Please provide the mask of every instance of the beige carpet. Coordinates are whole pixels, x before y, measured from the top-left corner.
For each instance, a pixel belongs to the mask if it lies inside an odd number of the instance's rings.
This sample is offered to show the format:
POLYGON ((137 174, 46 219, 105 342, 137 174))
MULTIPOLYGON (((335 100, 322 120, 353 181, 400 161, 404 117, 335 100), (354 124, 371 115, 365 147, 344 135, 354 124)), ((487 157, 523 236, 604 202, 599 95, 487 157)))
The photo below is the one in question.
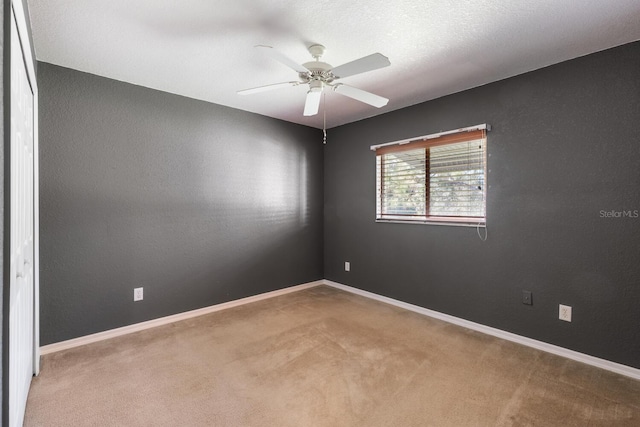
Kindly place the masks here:
POLYGON ((640 382, 618 375, 452 325, 328 287, 321 286, 43 357, 41 376, 34 379, 27 406, 25 426, 474 426, 640 426, 640 382))

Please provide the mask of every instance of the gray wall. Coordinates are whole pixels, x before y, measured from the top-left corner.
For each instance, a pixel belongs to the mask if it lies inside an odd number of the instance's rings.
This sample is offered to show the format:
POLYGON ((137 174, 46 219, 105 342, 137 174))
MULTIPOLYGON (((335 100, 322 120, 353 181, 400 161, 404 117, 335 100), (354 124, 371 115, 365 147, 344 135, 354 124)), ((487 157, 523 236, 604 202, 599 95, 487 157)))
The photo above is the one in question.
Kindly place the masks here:
POLYGON ((511 332, 631 366, 640 368, 638 329, 640 322, 640 218, 602 218, 600 211, 640 210, 640 43, 637 42, 331 130, 325 152, 325 278, 511 332), (474 228, 375 223, 375 155, 368 146, 481 123, 490 123, 494 130, 488 134, 488 185, 487 205, 488 241, 480 241, 474 228), (558 303, 573 306, 573 323, 558 321, 558 303), (521 304, 522 290, 532 290, 534 306, 521 304), (351 273, 344 272, 344 261, 351 261, 351 273))
POLYGON ((322 227, 323 179, 323 148, 321 131, 252 114, 87 74, 39 62, 38 77, 40 94, 41 341, 43 345, 323 278, 322 227), (133 288, 143 286, 145 300, 133 303, 133 288))

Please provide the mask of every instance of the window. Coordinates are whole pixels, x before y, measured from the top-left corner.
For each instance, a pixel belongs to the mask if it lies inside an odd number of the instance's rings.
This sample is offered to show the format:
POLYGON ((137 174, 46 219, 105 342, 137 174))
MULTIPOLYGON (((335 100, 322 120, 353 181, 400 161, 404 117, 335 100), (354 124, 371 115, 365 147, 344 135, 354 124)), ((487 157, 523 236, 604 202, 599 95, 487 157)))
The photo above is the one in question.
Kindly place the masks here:
POLYGON ((486 124, 469 128, 421 137, 415 139, 384 144, 370 147, 376 151, 377 177, 377 203, 376 220, 381 221, 391 221, 472 225, 484 223, 485 219, 486 173, 486 124))

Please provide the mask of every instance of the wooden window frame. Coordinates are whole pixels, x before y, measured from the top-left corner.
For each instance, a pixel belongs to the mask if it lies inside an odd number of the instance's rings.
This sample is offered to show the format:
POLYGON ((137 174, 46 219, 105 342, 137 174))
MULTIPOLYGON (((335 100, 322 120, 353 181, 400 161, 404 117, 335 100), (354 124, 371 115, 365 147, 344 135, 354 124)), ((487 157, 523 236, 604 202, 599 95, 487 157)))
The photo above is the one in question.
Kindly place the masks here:
POLYGON ((376 198, 376 222, 392 222, 426 224, 451 225, 482 227, 486 225, 487 156, 486 133, 491 128, 487 125, 479 125, 472 127, 415 138, 410 140, 401 141, 370 147, 376 152, 376 157, 380 156, 380 170, 376 172, 376 179, 380 181, 380 187, 377 191, 376 198), (430 216, 430 187, 431 183, 430 174, 430 149, 434 147, 476 140, 483 139, 482 163, 484 179, 483 192, 484 216, 480 217, 458 216, 430 216), (383 214, 380 199, 384 191, 384 166, 385 154, 389 154, 418 149, 425 148, 425 215, 408 216, 388 214, 383 214))

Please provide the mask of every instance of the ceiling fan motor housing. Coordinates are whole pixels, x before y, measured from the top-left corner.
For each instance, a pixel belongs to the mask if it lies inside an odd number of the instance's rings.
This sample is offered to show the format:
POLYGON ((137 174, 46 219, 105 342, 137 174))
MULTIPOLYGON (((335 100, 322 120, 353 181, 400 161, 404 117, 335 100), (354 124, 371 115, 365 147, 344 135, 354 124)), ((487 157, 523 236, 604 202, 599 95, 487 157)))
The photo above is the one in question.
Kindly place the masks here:
POLYGON ((336 78, 331 72, 333 67, 329 64, 324 62, 318 61, 310 61, 302 65, 310 71, 307 73, 300 73, 299 76, 303 82, 307 83, 316 80, 322 81, 324 83, 330 83, 336 78))
POLYGON ((307 73, 300 73, 299 76, 303 83, 309 83, 311 89, 321 90, 324 85, 332 82, 336 78, 331 72, 334 66, 319 60, 323 55, 326 49, 323 45, 316 44, 309 46, 308 51, 315 60, 303 64, 304 67, 310 71, 307 73), (311 84, 314 82, 319 82, 323 84, 311 84))

